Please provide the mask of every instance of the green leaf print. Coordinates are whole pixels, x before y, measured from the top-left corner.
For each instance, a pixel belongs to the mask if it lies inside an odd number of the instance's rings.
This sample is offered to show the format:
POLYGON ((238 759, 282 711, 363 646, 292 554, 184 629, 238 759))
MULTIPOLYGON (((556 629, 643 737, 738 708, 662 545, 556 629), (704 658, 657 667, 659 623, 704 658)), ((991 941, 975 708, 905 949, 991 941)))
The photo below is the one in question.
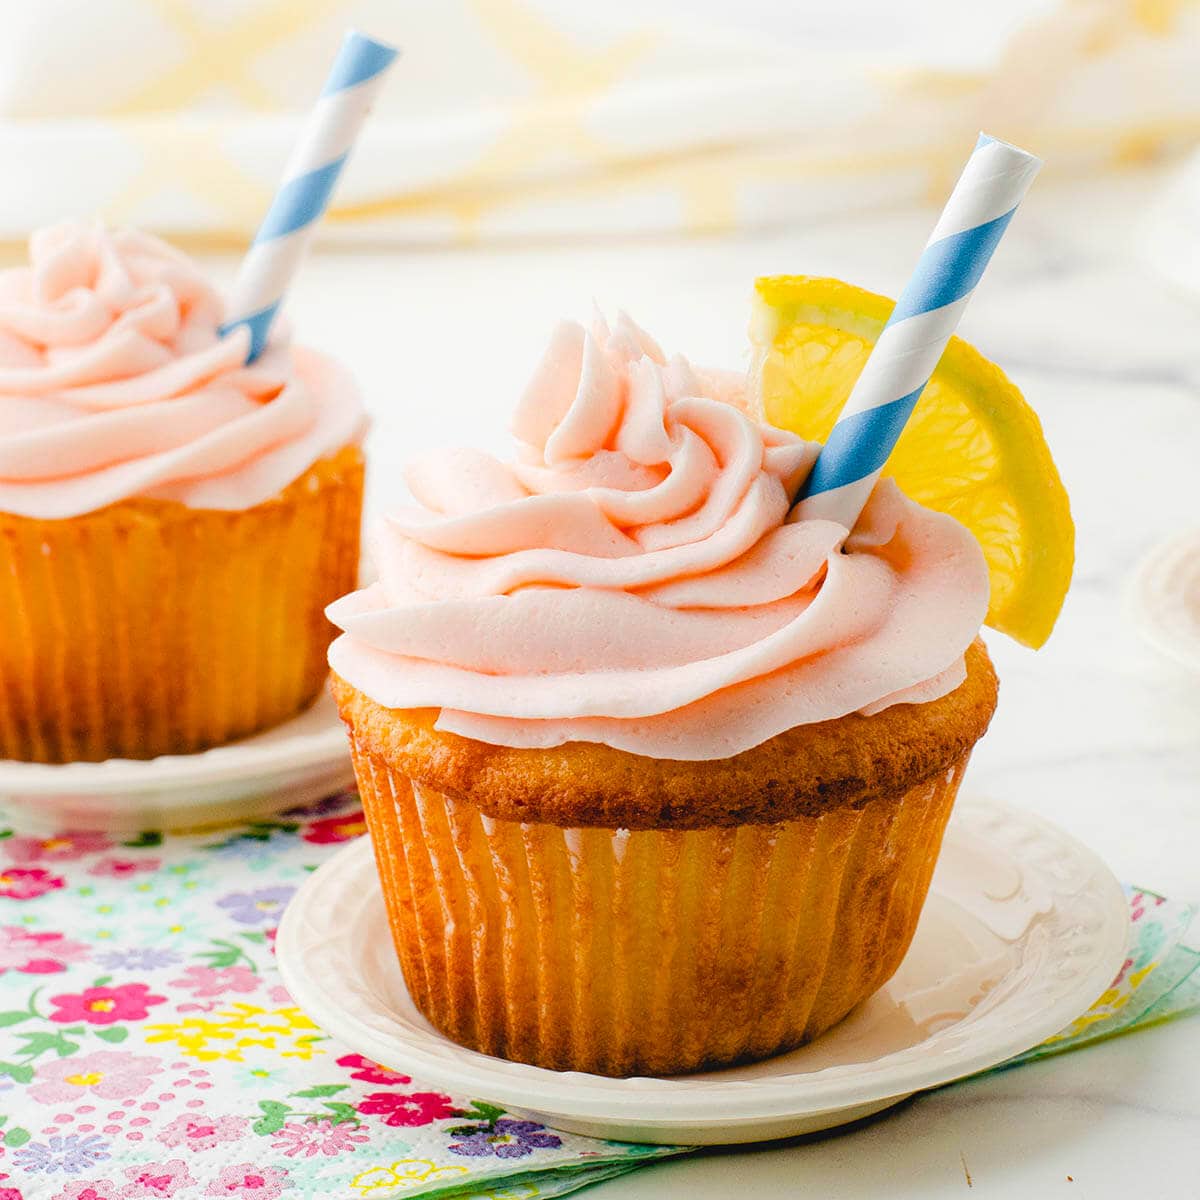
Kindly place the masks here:
POLYGON ((247 966, 251 971, 257 971, 257 967, 253 959, 242 949, 229 941, 214 938, 209 940, 213 949, 197 951, 194 956, 203 960, 212 968, 219 969, 231 967, 240 963, 247 966))
POLYGON ((253 1132, 260 1136, 267 1136, 275 1133, 282 1129, 292 1111, 289 1105, 274 1101, 259 1101, 258 1106, 264 1115, 252 1125, 253 1132))
MULTIPOLYGON (((486 1127, 491 1128, 499 1118, 505 1114, 506 1109, 478 1100, 471 1100, 471 1108, 456 1110, 455 1115, 461 1117, 482 1122, 486 1127)), ((462 1126, 447 1131, 456 1135, 479 1131, 474 1127, 462 1126)))
POLYGON ((0 1061, 0 1073, 5 1074, 16 1082, 22 1084, 30 1084, 35 1076, 33 1067, 22 1064, 0 1061))
POLYGON ((125 1027, 119 1026, 112 1026, 95 1030, 95 1035, 104 1041, 116 1044, 124 1041, 128 1036, 128 1031, 125 1027))
POLYGON ((162 842, 162 834, 157 831, 143 831, 130 840, 123 842, 122 845, 129 848, 149 848, 161 846, 162 842))
POLYGON ((71 1040, 59 1032, 32 1031, 15 1035, 26 1044, 20 1050, 29 1061, 51 1051, 55 1052, 59 1057, 65 1057, 74 1053, 80 1048, 79 1043, 71 1040))
MULTIPOLYGON (((332 1114, 332 1121, 334 1125, 352 1122, 356 1124, 360 1124, 356 1109, 352 1105, 341 1102, 325 1102, 322 1106, 332 1114)), ((310 1117, 309 1121, 327 1119, 319 1114, 310 1117)))
POLYGON ((347 1084, 328 1084, 326 1085, 319 1085, 303 1090, 291 1093, 290 1096, 294 1098, 320 1098, 332 1096, 347 1089, 347 1084))
POLYGON ((260 821, 252 823, 242 831, 213 844, 207 848, 213 850, 222 850, 243 842, 269 843, 275 832, 292 834, 299 830, 300 825, 294 822, 260 821))
POLYGON ((12 1010, 0 1012, 0 1028, 10 1027, 27 1020, 41 1017, 36 1005, 37 999, 43 989, 40 987, 33 990, 28 999, 27 1006, 24 1010, 12 1010))
POLYGON ((22 1146, 30 1140, 32 1135, 29 1131, 21 1127, 13 1127, 3 1136, 3 1145, 9 1148, 16 1148, 22 1146))

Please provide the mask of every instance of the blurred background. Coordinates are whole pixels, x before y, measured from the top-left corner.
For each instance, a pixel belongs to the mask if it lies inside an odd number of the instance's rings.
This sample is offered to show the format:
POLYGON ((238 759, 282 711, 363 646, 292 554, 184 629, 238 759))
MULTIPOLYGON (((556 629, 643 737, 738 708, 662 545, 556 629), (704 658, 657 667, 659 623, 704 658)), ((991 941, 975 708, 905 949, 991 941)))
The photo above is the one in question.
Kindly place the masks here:
POLYGON ((347 25, 404 47, 286 305, 296 338, 339 355, 355 370, 372 413, 370 509, 376 513, 404 495, 401 466, 430 445, 468 442, 506 453, 508 415, 557 318, 624 307, 665 345, 705 364, 744 363, 750 287, 756 274, 828 273, 894 296, 903 285, 980 128, 1047 159, 959 331, 1005 367, 1040 414, 1073 503, 1078 532, 1077 576, 1058 632, 1038 656, 991 637, 1006 692, 994 730, 976 754, 972 787, 1045 812, 1090 842, 1122 876, 1190 896, 1200 829, 1197 679, 1153 655, 1125 615, 1128 576, 1158 540, 1199 522, 1193 480, 1200 449, 1197 285, 1200 281, 1200 170, 1190 156, 1200 136, 1200 4, 1181 0, 838 0, 187 0, 0 0, 0 152, 9 169, 0 196, 0 254, 18 262, 29 230, 56 219, 96 217, 153 229, 198 254, 219 282, 231 280, 347 25))
POLYGON ((254 230, 341 32, 351 24, 403 46, 406 60, 388 84, 323 231, 326 240, 449 245, 492 240, 678 231, 692 234, 761 227, 945 194, 978 128, 1033 149, 1051 162, 1051 176, 1140 165, 1180 152, 1200 133, 1200 9, 1185 0, 1007 0, 1003 2, 846 0, 834 5, 788 0, 394 0, 4 0, 6 37, 0 47, 0 130, 7 161, 21 164, 21 178, 0 195, 0 238, 19 239, 35 224, 85 211, 216 244, 236 244, 254 230))

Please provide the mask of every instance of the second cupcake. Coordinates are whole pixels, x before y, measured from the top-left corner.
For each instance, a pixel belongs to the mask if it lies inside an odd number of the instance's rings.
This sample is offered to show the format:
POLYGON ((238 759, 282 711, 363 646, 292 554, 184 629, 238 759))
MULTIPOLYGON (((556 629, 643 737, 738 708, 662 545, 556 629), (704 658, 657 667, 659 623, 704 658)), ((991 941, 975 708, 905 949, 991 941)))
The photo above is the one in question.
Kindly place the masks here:
POLYGON ((353 380, 330 358, 276 341, 252 367, 245 366, 247 331, 220 338, 223 302, 190 260, 158 239, 133 231, 64 224, 33 235, 28 266, 0 274, 0 757, 47 762, 152 756, 201 750, 276 724, 303 708, 320 690, 331 631, 322 607, 355 584, 361 519, 363 410, 353 380))

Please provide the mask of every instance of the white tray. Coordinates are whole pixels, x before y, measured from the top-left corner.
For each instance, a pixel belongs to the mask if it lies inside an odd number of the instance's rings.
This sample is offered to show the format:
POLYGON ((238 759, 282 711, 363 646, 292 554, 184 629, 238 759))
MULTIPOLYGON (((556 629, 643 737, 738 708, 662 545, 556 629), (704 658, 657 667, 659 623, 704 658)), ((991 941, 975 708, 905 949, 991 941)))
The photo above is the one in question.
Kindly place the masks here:
POLYGON ((323 689, 318 700, 298 717, 252 737, 196 754, 140 760, 113 759, 98 763, 42 764, 0 760, 0 811, 26 829, 101 829, 119 834, 154 829, 174 830, 253 819, 320 799, 354 783, 347 737, 331 696, 323 689))
POLYGON ((1023 811, 978 802, 961 804, 953 818, 914 943, 895 978, 835 1029, 808 1046, 765 1062, 683 1077, 618 1079, 545 1070, 488 1056, 457 1046, 424 1020, 409 997, 392 947, 369 842, 364 838, 342 851, 307 880, 286 911, 277 939, 277 961, 293 997, 320 1026, 356 1051, 451 1093, 491 1101, 555 1127, 580 1134, 632 1141, 687 1144, 737 1143, 783 1137, 829 1128, 878 1112, 914 1093, 993 1066, 1062 1030, 1107 988, 1123 962, 1128 927, 1127 908, 1120 886, 1100 860, 1058 828, 1023 811))

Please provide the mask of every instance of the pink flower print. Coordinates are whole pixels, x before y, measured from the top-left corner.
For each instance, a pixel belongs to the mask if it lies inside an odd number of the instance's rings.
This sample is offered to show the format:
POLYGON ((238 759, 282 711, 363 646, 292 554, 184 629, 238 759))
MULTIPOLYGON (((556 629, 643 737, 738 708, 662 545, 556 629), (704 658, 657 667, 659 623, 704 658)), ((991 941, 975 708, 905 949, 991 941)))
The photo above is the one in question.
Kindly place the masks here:
POLYGON ((304 841, 319 845, 334 844, 352 840, 364 834, 367 828, 362 811, 353 811, 319 820, 309 825, 302 835, 304 841))
POLYGON ((275 1200, 287 1184, 288 1171, 247 1163, 241 1163, 225 1167, 216 1178, 209 1183, 204 1195, 215 1197, 233 1197, 237 1200, 275 1200))
POLYGON ((26 836, 13 837, 4 843, 4 849, 11 861, 26 863, 44 861, 63 862, 77 860, 89 854, 98 853, 111 848, 114 843, 101 833, 80 831, 59 833, 45 838, 26 836))
POLYGON ((90 875, 103 878, 126 879, 139 873, 157 871, 161 865, 161 860, 156 858, 141 858, 137 859, 113 857, 99 860, 87 871, 90 875))
POLYGON ((121 1194, 116 1185, 110 1180, 77 1181, 65 1184, 50 1200, 121 1200, 121 1194))
POLYGON ((211 1149, 222 1143, 235 1142, 242 1138, 251 1125, 248 1119, 236 1116, 209 1117, 201 1114, 182 1114, 176 1118, 157 1135, 157 1141, 169 1147, 182 1146, 192 1151, 201 1151, 211 1149))
POLYGON ((81 1021, 94 1025, 110 1025, 120 1021, 144 1019, 149 1016, 149 1007, 166 1002, 166 997, 150 993, 147 984, 123 984, 116 987, 93 987, 76 994, 61 994, 50 998, 50 1003, 56 1006, 49 1016, 50 1020, 69 1024, 81 1021))
POLYGON ((23 1200, 22 1194, 18 1189, 4 1186, 0 1187, 0 1200, 23 1200))
POLYGON ((384 1092, 368 1094, 357 1106, 358 1113, 382 1115, 384 1124, 393 1127, 407 1127, 422 1126, 438 1120, 459 1115, 449 1096, 440 1093, 422 1092, 406 1094, 384 1092))
POLYGON ((155 1200, 173 1197, 178 1190, 198 1182, 190 1173, 186 1164, 182 1159, 173 1159, 163 1163, 154 1163, 138 1165, 125 1169, 125 1176, 130 1181, 121 1191, 122 1200, 155 1200))
POLYGON ((368 1135, 357 1130, 349 1123, 334 1125, 330 1120, 319 1120, 315 1122, 286 1124, 274 1136, 272 1148, 281 1152, 287 1157, 311 1157, 321 1154, 332 1157, 342 1153, 355 1151, 358 1145, 369 1141, 368 1135))
POLYGON ((378 1085, 404 1085, 411 1082, 411 1077, 394 1071, 359 1054, 350 1054, 339 1057, 336 1061, 339 1066, 354 1068, 351 1074, 351 1078, 378 1085))
POLYGON ((42 1104, 57 1104, 81 1100, 90 1094, 105 1099, 120 1101, 143 1093, 163 1067, 157 1058, 137 1055, 124 1051, 98 1051, 92 1053, 45 1061, 37 1067, 34 1081, 28 1089, 28 1096, 42 1104))
POLYGON ((42 868, 7 868, 0 872, 0 897, 21 901, 35 899, 48 892, 63 888, 66 880, 42 868))
POLYGON ((241 965, 219 968, 192 965, 186 968, 183 977, 171 981, 171 986, 190 991, 195 998, 214 998, 230 992, 247 993, 255 991, 259 985, 259 977, 252 969, 241 965))
POLYGON ((48 974, 64 971, 67 964, 87 957, 90 949, 83 943, 71 940, 58 932, 34 932, 19 926, 0 926, 0 974, 12 969, 27 974, 48 974))

